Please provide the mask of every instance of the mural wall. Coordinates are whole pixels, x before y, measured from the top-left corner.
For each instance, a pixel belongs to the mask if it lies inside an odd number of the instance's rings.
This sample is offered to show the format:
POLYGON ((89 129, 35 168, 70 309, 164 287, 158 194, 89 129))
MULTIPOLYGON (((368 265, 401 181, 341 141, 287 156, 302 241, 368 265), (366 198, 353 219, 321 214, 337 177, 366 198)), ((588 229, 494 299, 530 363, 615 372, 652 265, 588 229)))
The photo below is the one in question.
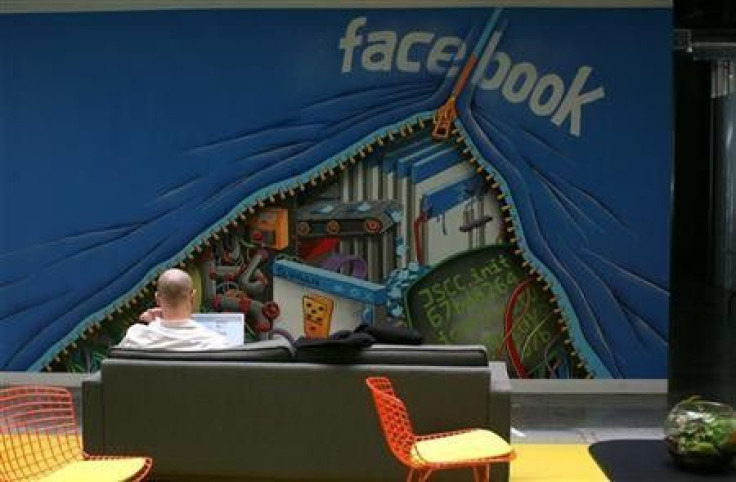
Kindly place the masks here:
POLYGON ((153 303, 154 280, 165 267, 183 266, 195 279, 199 312, 243 312, 247 339, 320 337, 364 323, 414 327, 431 343, 481 343, 519 378, 658 378, 666 376, 671 158, 671 18, 667 8, 435 8, 427 9, 258 9, 0 14, 0 143, 3 175, 0 179, 0 369, 93 371, 141 311, 153 303))

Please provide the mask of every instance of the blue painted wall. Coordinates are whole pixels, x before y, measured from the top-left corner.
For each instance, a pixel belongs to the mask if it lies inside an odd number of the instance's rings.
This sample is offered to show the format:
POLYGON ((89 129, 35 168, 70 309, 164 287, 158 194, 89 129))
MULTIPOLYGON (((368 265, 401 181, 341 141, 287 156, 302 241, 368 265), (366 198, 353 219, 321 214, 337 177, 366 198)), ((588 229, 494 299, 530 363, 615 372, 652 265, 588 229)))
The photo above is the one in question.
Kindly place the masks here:
MULTIPOLYGON (((0 15, 0 369, 39 370, 56 352, 150 281, 161 268, 177 263, 201 240, 259 198, 301 183, 323 166, 332 165, 378 135, 420 115, 428 115, 445 101, 464 59, 456 55, 460 41, 472 50, 493 9, 452 8, 403 10, 211 10, 0 15)), ((512 9, 502 11, 495 50, 482 57, 459 101, 462 129, 480 160, 500 178, 522 229, 520 243, 536 268, 548 278, 573 328, 573 341, 599 377, 657 378, 666 376, 671 160, 671 12, 667 9, 512 9)))

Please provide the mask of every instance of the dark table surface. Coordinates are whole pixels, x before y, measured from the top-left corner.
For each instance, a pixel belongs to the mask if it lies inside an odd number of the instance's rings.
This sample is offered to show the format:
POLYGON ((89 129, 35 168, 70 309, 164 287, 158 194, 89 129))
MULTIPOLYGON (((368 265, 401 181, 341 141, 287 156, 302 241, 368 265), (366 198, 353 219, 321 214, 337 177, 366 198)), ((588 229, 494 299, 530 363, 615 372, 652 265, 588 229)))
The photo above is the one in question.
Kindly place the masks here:
POLYGON ((736 464, 732 463, 727 471, 712 473, 703 473, 684 470, 676 465, 667 450, 664 440, 611 440, 592 444, 589 448, 589 452, 601 469, 612 482, 657 481, 687 482, 731 480, 736 482, 736 464))

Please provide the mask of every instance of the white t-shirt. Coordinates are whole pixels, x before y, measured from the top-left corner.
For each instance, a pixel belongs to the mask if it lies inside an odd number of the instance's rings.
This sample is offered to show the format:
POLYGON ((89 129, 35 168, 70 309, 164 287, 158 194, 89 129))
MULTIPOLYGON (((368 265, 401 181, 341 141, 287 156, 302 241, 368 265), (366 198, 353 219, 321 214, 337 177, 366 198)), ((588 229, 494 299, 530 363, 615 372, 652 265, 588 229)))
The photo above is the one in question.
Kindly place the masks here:
POLYGON ((191 319, 174 321, 158 319, 147 324, 135 324, 129 328, 124 338, 116 347, 130 349, 157 349, 177 351, 188 351, 211 350, 229 348, 233 346, 220 334, 208 329, 191 319))

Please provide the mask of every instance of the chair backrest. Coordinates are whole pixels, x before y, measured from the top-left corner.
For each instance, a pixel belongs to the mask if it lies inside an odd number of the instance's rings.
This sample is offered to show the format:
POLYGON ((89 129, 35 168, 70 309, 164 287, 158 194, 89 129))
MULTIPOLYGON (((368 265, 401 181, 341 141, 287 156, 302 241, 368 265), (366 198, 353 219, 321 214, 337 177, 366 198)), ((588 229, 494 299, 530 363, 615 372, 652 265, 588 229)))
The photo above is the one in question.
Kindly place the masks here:
POLYGON ((30 479, 52 471, 71 461, 84 459, 71 395, 68 390, 61 388, 34 386, 19 386, 0 390, 0 479, 13 481, 30 479))
POLYGON ((401 462, 410 467, 414 465, 410 455, 416 439, 410 419, 404 403, 396 395, 389 379, 384 377, 369 377, 365 381, 371 392, 386 441, 391 451, 401 462))

